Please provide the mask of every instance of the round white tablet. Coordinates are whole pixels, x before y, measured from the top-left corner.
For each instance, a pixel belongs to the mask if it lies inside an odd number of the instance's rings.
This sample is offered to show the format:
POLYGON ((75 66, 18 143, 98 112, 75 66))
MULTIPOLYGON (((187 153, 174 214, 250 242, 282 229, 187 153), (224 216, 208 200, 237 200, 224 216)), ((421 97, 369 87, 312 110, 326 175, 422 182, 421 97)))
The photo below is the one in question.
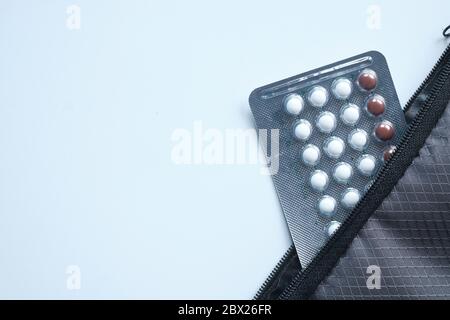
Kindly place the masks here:
POLYGON ((376 160, 374 156, 367 154, 365 154, 358 158, 357 163, 357 167, 361 174, 362 174, 366 176, 370 176, 374 173, 376 165, 376 160))
POLYGON ((333 82, 332 87, 332 91, 334 95, 337 99, 344 100, 348 98, 351 95, 352 91, 352 83, 349 79, 343 78, 338 78, 333 82))
POLYGON ((325 227, 325 231, 328 237, 330 237, 338 230, 341 225, 338 221, 332 221, 325 227))
POLYGON ((363 151, 367 146, 369 138, 367 132, 361 129, 356 129, 351 131, 348 137, 348 142, 350 146, 354 149, 358 151, 363 151))
POLYGON ((284 100, 284 108, 287 113, 293 115, 297 115, 301 113, 304 108, 304 101, 302 97, 300 95, 296 94, 291 94, 287 96, 286 96, 284 100))
POLYGON ((325 153, 330 157, 334 159, 340 158, 344 152, 345 150, 345 144, 343 140, 341 138, 333 136, 329 138, 325 141, 324 146, 323 148, 325 153))
POLYGON ((350 104, 346 104, 341 108, 340 113, 340 118, 344 124, 351 126, 355 125, 359 120, 360 118, 360 109, 357 105, 349 103, 350 104))
POLYGON ((319 213, 327 217, 330 217, 336 212, 337 204, 336 200, 333 197, 326 195, 319 200, 318 209, 319 209, 319 213))
POLYGON ((306 165, 313 166, 317 164, 320 161, 321 153, 318 147, 312 144, 307 144, 302 150, 301 154, 302 160, 306 165))
POLYGON ((316 124, 316 125, 321 132, 326 133, 330 133, 335 130, 336 126, 336 117, 330 112, 327 111, 320 113, 317 119, 316 124))
POLYGON ((353 209, 357 203, 358 203, 361 198, 361 194, 360 193, 357 189, 352 188, 348 188, 342 193, 341 203, 345 208, 349 209, 353 209))
POLYGON ((353 169, 351 165, 345 162, 340 162, 335 165, 333 171, 333 177, 338 183, 345 184, 350 180, 353 174, 353 169))
POLYGON ((322 192, 327 188, 329 182, 329 178, 327 174, 324 171, 320 170, 316 170, 311 174, 310 179, 310 184, 311 186, 315 191, 322 192))
POLYGON ((314 107, 320 108, 324 106, 327 103, 328 99, 328 92, 324 87, 320 86, 315 86, 309 91, 308 96, 308 100, 310 104, 314 107))
POLYGON ((309 121, 305 120, 306 119, 302 119, 300 120, 294 124, 294 135, 296 139, 301 140, 307 140, 311 136, 312 130, 312 126, 309 121))

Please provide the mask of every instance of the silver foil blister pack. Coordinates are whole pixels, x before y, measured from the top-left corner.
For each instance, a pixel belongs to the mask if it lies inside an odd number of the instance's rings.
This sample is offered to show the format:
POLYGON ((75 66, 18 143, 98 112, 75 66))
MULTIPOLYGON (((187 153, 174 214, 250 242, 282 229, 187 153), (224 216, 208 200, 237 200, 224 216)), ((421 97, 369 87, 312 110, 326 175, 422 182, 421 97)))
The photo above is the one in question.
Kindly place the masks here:
POLYGON ((249 101, 258 129, 279 130, 279 154, 269 156, 278 160, 278 171, 272 175, 282 208, 302 266, 307 266, 325 243, 339 227, 366 192, 379 170, 395 151, 395 147, 406 130, 406 123, 385 58, 379 52, 372 51, 255 89, 250 96, 249 101))

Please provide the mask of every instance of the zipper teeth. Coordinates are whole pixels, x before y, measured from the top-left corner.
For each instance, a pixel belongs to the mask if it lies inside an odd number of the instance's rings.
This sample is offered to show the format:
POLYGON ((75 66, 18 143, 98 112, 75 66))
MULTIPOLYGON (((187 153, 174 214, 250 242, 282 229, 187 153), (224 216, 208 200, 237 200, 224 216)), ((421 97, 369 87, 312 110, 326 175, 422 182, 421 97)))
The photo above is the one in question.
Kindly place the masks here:
MULTIPOLYGON (((402 138, 396 151, 388 163, 382 168, 368 192, 364 195, 362 199, 343 223, 341 227, 337 232, 338 234, 340 230, 344 230, 346 226, 347 226, 366 200, 370 191, 374 186, 379 184, 381 179, 386 175, 386 171, 390 168, 392 164, 400 155, 411 137, 418 127, 424 116, 431 106, 434 101, 434 98, 436 94, 444 84, 450 72, 450 65, 443 70, 444 79, 438 79, 433 89, 430 93, 429 97, 420 110, 416 117, 408 128, 406 133, 402 138)), ((325 250, 329 249, 335 242, 336 237, 333 237, 320 251, 304 271, 303 273, 297 274, 290 284, 280 296, 279 299, 287 299, 295 290, 298 286, 301 277, 307 276, 311 271, 313 266, 321 259, 324 254, 325 250)), ((443 61, 445 56, 450 50, 450 46, 448 46, 435 65, 430 73, 413 96, 416 97, 436 71, 438 67, 443 61)), ((408 108, 414 99, 415 98, 411 98, 407 105, 408 108)))
POLYGON ((263 284, 258 291, 253 299, 253 300, 257 300, 261 298, 262 295, 279 271, 281 267, 286 261, 288 257, 294 249, 294 247, 292 244, 287 251, 284 254, 275 267, 266 279, 263 284))
POLYGON ((434 75, 437 70, 439 65, 441 64, 445 57, 450 51, 450 45, 446 47, 446 48, 437 61, 430 72, 428 74, 425 79, 418 88, 413 94, 410 98, 405 105, 404 111, 406 112, 423 89, 428 82, 434 75))

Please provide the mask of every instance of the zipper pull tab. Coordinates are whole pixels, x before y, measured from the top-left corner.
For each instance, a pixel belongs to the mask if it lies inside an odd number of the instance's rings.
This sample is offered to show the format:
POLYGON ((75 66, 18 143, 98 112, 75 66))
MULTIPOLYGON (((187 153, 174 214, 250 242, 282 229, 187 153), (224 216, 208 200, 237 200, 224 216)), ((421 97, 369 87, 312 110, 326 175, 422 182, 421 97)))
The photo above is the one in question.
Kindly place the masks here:
POLYGON ((442 33, 444 37, 450 37, 450 25, 448 26, 444 29, 442 33))

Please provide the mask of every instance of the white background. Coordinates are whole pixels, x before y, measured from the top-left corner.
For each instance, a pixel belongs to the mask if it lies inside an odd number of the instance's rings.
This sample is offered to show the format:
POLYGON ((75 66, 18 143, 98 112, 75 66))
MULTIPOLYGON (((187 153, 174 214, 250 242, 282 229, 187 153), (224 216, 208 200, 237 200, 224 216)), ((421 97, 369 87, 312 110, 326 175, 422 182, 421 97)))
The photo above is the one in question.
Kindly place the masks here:
POLYGON ((261 175, 259 165, 175 165, 171 159, 172 134, 177 127, 193 131, 194 121, 200 121, 205 129, 252 129, 253 122, 247 102, 248 94, 256 87, 369 50, 377 50, 386 55, 402 105, 420 84, 446 46, 440 31, 450 23, 450 1, 426 1, 414 4, 410 1, 137 1, 0 1, 0 298, 251 298, 290 244, 290 239, 270 177, 261 175), (77 4, 81 10, 80 29, 67 26, 67 6, 77 4), (72 265, 81 270, 81 286, 78 291, 67 285, 67 267, 72 265))

